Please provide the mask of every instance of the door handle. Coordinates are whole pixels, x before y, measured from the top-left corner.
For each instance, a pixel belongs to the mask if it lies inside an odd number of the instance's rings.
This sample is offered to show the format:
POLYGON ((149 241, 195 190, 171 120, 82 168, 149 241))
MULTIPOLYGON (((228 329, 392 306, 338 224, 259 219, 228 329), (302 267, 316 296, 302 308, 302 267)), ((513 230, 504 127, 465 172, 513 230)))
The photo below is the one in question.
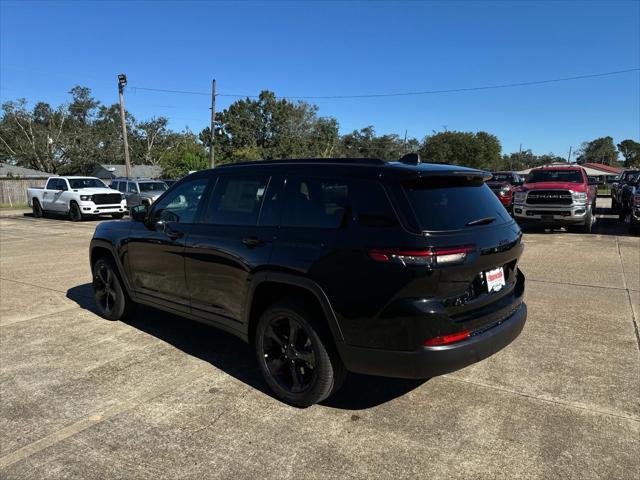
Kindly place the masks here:
POLYGON ((171 240, 175 240, 184 236, 184 233, 179 231, 174 230, 170 228, 166 227, 165 229, 165 233, 171 240))
POLYGON ((261 240, 256 237, 250 237, 242 239, 242 243, 248 248, 252 248, 263 245, 264 241, 261 240))

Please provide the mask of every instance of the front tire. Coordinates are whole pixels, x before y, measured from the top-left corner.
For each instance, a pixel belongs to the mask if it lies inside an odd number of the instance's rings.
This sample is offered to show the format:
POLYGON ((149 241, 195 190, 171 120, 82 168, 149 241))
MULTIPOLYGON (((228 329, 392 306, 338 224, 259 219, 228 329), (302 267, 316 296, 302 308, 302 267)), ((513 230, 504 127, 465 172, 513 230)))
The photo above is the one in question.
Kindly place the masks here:
POLYGON ((136 306, 125 291, 115 265, 112 259, 105 257, 97 259, 93 267, 93 284, 94 296, 99 314, 104 318, 108 320, 118 320, 128 318, 134 311, 136 306))
POLYGON ((76 202, 71 202, 69 210, 69 219, 72 221, 77 222, 81 221, 85 218, 84 217, 80 209, 80 208, 76 202))
POLYGON ((346 376, 346 370, 336 351, 327 326, 314 310, 301 302, 293 301, 285 301, 274 304, 263 313, 258 322, 255 337, 255 347, 259 368, 266 382, 278 398, 289 404, 299 407, 307 407, 322 401, 340 388, 346 376))

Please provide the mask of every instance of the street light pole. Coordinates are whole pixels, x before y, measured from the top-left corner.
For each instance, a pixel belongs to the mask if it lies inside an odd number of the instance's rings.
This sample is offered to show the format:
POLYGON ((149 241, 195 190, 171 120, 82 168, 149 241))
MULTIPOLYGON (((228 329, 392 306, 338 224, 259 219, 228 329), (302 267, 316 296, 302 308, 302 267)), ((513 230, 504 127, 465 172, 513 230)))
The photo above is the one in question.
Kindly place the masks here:
POLYGON ((131 168, 129 154, 127 133, 126 124, 125 112, 124 105, 124 87, 127 83, 127 78, 125 74, 118 74, 118 85, 120 108, 120 114, 124 147, 125 173, 127 178, 131 177, 131 168))

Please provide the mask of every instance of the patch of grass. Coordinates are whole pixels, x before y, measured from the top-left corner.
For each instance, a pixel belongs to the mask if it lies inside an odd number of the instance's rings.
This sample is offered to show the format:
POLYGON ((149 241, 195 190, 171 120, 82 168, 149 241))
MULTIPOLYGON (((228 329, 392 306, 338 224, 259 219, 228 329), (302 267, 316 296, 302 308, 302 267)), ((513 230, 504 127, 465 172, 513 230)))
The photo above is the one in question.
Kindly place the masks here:
POLYGON ((4 203, 0 203, 0 209, 25 209, 29 208, 27 204, 25 203, 16 203, 12 204, 4 203))

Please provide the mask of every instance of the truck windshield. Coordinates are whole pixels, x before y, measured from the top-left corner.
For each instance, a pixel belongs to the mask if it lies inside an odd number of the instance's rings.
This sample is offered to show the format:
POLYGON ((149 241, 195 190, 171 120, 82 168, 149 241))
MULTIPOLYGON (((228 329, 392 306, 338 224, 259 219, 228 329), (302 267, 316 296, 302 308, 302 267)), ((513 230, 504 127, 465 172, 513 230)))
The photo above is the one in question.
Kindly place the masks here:
POLYGON ((552 170, 537 170, 531 171, 525 182, 527 183, 554 182, 583 183, 583 177, 580 171, 576 170, 562 170, 554 169, 552 170))
POLYGON ((75 178, 73 179, 68 179, 69 184, 71 189, 96 188, 107 188, 105 184, 100 180, 96 178, 75 178))
POLYGON ((499 181, 503 181, 508 182, 512 181, 512 176, 511 174, 499 173, 494 173, 492 179, 492 180, 499 181))
POLYGON ((495 225, 504 223, 510 220, 509 215, 497 198, 483 181, 466 181, 460 178, 432 177, 422 179, 404 185, 404 190, 420 227, 424 231, 437 231, 463 229, 468 226, 481 225, 491 223, 495 225))
POLYGON ((138 184, 141 192, 162 192, 167 190, 168 186, 163 182, 139 182, 138 184))

